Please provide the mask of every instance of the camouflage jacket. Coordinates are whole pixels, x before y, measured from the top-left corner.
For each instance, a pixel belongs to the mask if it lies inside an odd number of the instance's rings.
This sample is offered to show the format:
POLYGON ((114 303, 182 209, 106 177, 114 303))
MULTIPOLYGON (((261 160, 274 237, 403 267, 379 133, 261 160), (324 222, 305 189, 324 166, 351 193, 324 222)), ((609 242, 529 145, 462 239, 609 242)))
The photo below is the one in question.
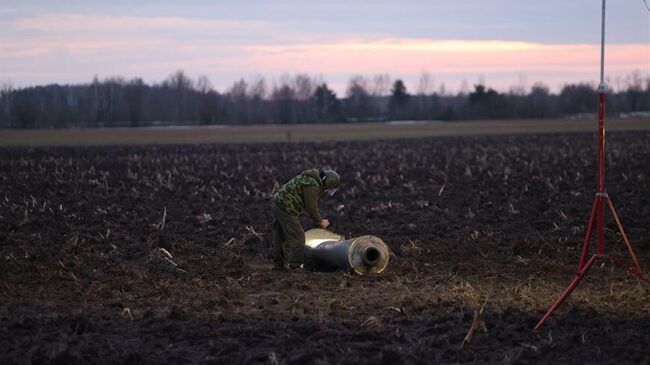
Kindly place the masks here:
POLYGON ((320 224, 321 218, 317 205, 319 197, 324 191, 324 187, 320 179, 319 170, 316 169, 304 170, 300 175, 293 178, 285 184, 274 194, 273 199, 277 205, 291 215, 299 215, 304 208, 316 224, 320 224))

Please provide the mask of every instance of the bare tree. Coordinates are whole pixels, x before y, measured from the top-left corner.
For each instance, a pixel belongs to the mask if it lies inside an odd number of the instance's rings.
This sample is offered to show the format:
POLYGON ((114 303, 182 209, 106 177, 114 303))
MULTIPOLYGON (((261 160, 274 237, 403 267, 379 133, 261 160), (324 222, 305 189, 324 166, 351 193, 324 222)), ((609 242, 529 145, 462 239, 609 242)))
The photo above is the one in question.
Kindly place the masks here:
POLYGON ((417 91, 418 95, 429 95, 433 93, 434 87, 434 79, 429 71, 422 71, 419 78, 418 88, 417 91))
POLYGON ((466 79, 462 79, 460 87, 459 92, 458 94, 461 96, 466 96, 468 95, 470 90, 469 89, 468 83, 466 79))
POLYGON ((431 100, 434 88, 434 81, 432 76, 430 72, 426 71, 422 71, 419 78, 418 88, 417 93, 417 117, 420 119, 433 119, 431 108, 432 108, 432 100, 431 100))
POLYGON ((376 74, 373 78, 372 86, 370 92, 372 96, 377 97, 385 96, 389 95, 392 83, 391 78, 388 73, 379 73, 381 74, 376 74))
POLYGON ((124 85, 126 85, 126 81, 124 78, 115 76, 104 80, 105 88, 106 89, 103 94, 105 112, 107 121, 109 125, 115 125, 119 118, 120 114, 120 105, 121 97, 123 93, 124 85))
POLYGON ((370 103, 370 96, 368 92, 368 82, 366 78, 361 75, 354 75, 349 81, 346 93, 347 97, 347 101, 346 105, 349 116, 352 120, 360 120, 367 119, 372 113, 370 103))
POLYGON ((478 80, 477 85, 481 85, 485 86, 486 84, 485 75, 481 74, 480 74, 478 78, 478 80))
POLYGON ((297 100, 304 101, 310 99, 314 93, 317 83, 307 74, 298 74, 295 78, 293 84, 294 84, 295 94, 297 100))
POLYGON ((271 117, 265 111, 265 100, 268 92, 265 78, 260 75, 254 75, 249 78, 249 86, 247 90, 247 94, 250 100, 250 114, 255 123, 268 122, 271 117))
POLYGON ((0 99, 2 107, 2 117, 0 120, 0 127, 11 127, 12 106, 13 84, 9 81, 3 81, 0 85, 0 99))
POLYGON ((351 77, 348 83, 348 87, 346 93, 348 97, 356 96, 361 91, 366 94, 368 94, 368 80, 362 75, 357 74, 351 77))
POLYGON ((528 116, 542 117, 546 117, 552 114, 552 110, 550 94, 549 88, 544 84, 540 82, 536 82, 531 88, 530 94, 528 95, 529 105, 529 110, 526 111, 528 116))
POLYGON ((179 90, 187 90, 192 89, 193 81, 185 74, 183 70, 178 70, 170 75, 165 82, 172 88, 179 90))
POLYGON ((165 82, 174 92, 176 97, 177 107, 177 111, 176 120, 180 122, 184 121, 186 117, 187 101, 187 92, 193 88, 193 81, 181 70, 179 70, 172 74, 171 74, 165 82))
POLYGON ((249 86, 247 90, 247 95, 253 99, 257 99, 261 100, 266 98, 268 91, 267 84, 265 78, 261 75, 254 75, 249 78, 249 86))
POLYGON ((90 87, 89 97, 91 105, 90 106, 90 119, 95 127, 97 127, 99 123, 100 119, 100 112, 101 100, 100 98, 101 86, 97 76, 94 76, 93 81, 90 87))
POLYGON ((228 93, 232 104, 233 109, 231 114, 237 122, 242 123, 247 123, 249 120, 249 113, 246 94, 248 89, 248 85, 246 81, 242 78, 234 83, 230 89, 228 93))
POLYGON ((640 111, 642 107, 644 98, 643 91, 643 82, 640 70, 634 70, 631 74, 625 77, 625 83, 627 87, 626 96, 627 102, 631 111, 640 111))
POLYGON ((509 90, 511 94, 518 96, 522 96, 526 94, 527 86, 527 78, 525 75, 521 74, 518 77, 517 83, 516 84, 511 86, 509 90))
POLYGON ((127 103, 128 109, 128 114, 130 122, 132 127, 136 127, 140 124, 142 117, 143 102, 145 85, 141 78, 135 78, 129 82, 126 88, 127 103))
POLYGON ((281 86, 274 88, 270 99, 274 100, 276 121, 277 120, 282 123, 297 123, 296 110, 296 99, 295 92, 289 84, 282 84, 281 86))
POLYGON ((228 92, 228 93, 231 97, 232 98, 237 99, 241 99, 245 98, 248 88, 248 84, 243 78, 233 83, 228 92))
POLYGON ((206 75, 200 75, 197 80, 195 86, 197 91, 198 91, 202 94, 206 94, 211 90, 213 89, 212 83, 206 75))
POLYGON ((442 82, 439 87, 438 90, 438 95, 442 97, 446 96, 447 91, 446 88, 446 84, 443 82, 442 82))
POLYGON ((193 103, 196 107, 198 119, 199 123, 207 125, 215 124, 218 119, 219 113, 219 94, 215 91, 211 82, 207 75, 202 75, 197 78, 195 85, 195 89, 198 93, 195 98, 195 102, 193 103))
POLYGON ((640 70, 633 70, 632 73, 626 76, 624 81, 625 85, 628 90, 638 91, 642 91, 643 87, 643 82, 641 72, 640 70))
POLYGON ((316 89, 318 81, 307 74, 298 74, 294 79, 294 84, 295 96, 297 100, 296 107, 297 118, 299 122, 311 122, 315 120, 315 106, 312 99, 316 89))

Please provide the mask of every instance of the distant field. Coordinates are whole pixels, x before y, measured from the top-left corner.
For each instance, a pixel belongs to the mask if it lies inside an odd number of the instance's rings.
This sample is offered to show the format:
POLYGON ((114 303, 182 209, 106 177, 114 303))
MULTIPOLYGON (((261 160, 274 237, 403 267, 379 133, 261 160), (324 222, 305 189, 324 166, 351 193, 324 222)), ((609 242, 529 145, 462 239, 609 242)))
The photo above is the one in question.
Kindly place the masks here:
MULTIPOLYGON (((411 138, 438 136, 490 135, 503 134, 596 132, 598 123, 594 120, 546 119, 542 120, 475 121, 459 122, 415 122, 385 123, 321 124, 231 126, 124 128, 43 130, 0 130, 0 147, 23 146, 60 146, 105 145, 172 144, 284 142, 300 142, 411 138)), ((613 131, 650 130, 650 118, 638 118, 634 119, 607 119, 607 129, 613 131)))

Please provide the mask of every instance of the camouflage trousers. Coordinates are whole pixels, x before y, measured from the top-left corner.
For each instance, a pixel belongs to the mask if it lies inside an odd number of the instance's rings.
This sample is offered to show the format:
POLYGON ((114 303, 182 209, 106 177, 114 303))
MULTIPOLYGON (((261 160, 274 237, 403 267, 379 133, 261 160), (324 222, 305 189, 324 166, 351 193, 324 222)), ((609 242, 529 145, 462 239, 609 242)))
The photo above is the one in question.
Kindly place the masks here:
POLYGON ((303 264, 305 253, 305 235, 298 216, 291 215, 278 206, 273 202, 272 209, 274 219, 273 228, 274 257, 273 262, 276 267, 280 267, 286 264, 293 264, 298 265, 303 264))

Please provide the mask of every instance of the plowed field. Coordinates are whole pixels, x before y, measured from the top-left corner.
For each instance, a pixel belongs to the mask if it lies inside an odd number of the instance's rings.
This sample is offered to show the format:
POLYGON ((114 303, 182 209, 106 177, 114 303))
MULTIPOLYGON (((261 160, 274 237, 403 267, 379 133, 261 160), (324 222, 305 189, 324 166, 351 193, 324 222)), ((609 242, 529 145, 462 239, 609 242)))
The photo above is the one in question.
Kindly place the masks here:
MULTIPOLYGON (((592 134, 530 135, 351 142, 97 147, 5 148, 0 151, 0 363, 257 363, 280 364, 376 363, 650 363, 650 286, 605 260, 597 262, 573 294, 538 333, 531 329, 574 276, 596 184, 596 140, 592 134), (332 221, 332 230, 349 238, 370 233, 383 239, 393 252, 385 274, 363 277, 343 272, 279 272, 270 270, 272 217, 269 208, 272 191, 300 171, 313 167, 335 168, 342 176, 342 187, 335 197, 321 199, 322 215, 332 221), (477 325, 470 341, 463 342, 473 322, 477 325)), ((650 271, 650 132, 608 134, 608 191, 645 271, 650 271)), ((626 257, 625 247, 608 215, 607 251, 626 257)))

